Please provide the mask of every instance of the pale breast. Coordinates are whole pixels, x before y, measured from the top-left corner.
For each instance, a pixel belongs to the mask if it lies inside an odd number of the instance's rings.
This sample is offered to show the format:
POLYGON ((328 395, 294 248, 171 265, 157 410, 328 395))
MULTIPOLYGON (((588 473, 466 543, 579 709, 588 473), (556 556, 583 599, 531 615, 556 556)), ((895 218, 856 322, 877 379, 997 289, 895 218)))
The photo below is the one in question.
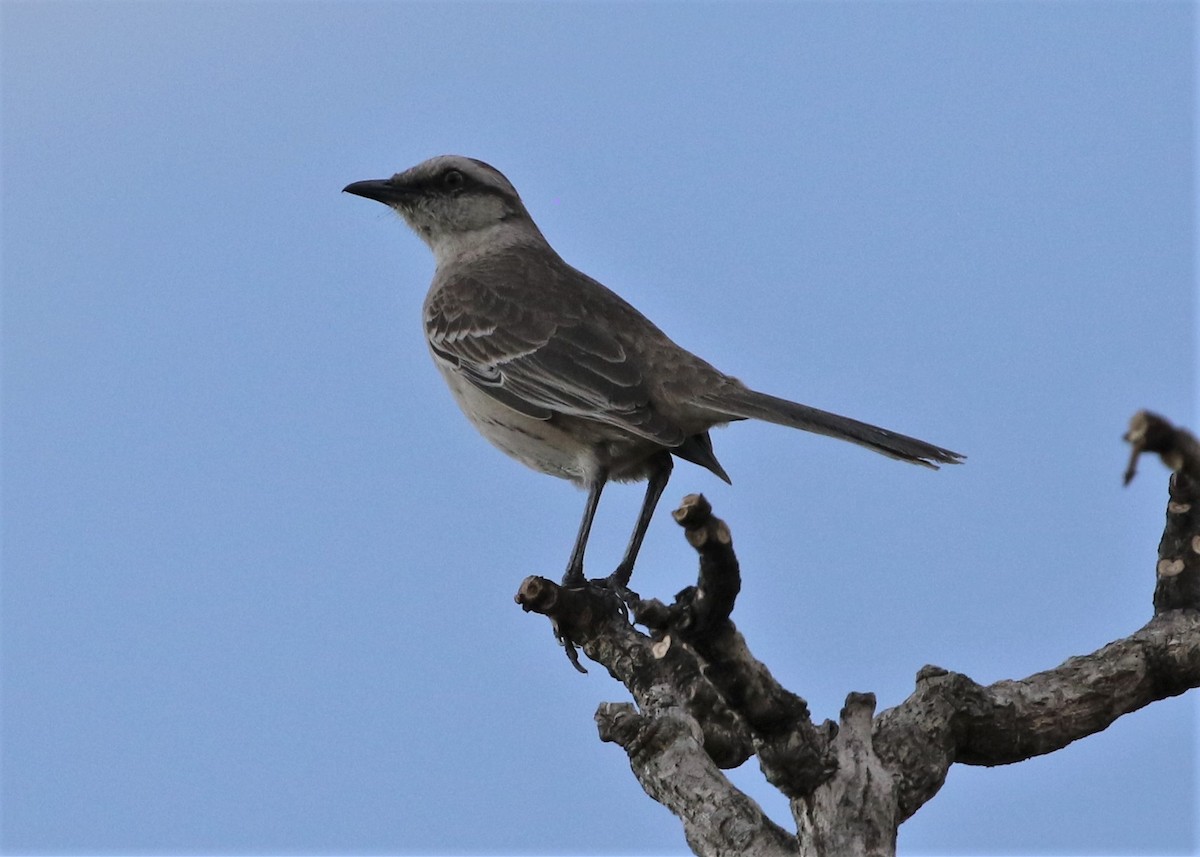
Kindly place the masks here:
POLYGON ((578 482, 584 481, 596 466, 594 453, 575 438, 546 421, 527 417, 501 404, 465 379, 454 369, 435 359, 439 369, 460 408, 477 430, 492 444, 510 456, 539 471, 578 482))
POLYGON ((529 417, 504 405, 470 382, 456 368, 435 357, 434 361, 450 389, 455 400, 474 427, 497 448, 533 469, 581 484, 589 483, 603 467, 611 478, 618 481, 642 480, 647 476, 646 459, 661 447, 606 424, 560 415, 544 420, 529 417))

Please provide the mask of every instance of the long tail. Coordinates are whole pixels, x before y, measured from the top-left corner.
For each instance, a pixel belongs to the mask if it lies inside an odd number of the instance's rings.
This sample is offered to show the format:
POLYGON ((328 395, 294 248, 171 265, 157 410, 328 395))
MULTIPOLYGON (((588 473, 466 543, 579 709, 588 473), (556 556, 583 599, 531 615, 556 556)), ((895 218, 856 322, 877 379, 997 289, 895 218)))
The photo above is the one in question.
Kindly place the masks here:
POLYGON ((852 442, 893 458, 937 469, 939 464, 959 464, 966 456, 914 438, 849 418, 748 389, 739 385, 702 398, 703 404, 732 418, 752 418, 852 442))

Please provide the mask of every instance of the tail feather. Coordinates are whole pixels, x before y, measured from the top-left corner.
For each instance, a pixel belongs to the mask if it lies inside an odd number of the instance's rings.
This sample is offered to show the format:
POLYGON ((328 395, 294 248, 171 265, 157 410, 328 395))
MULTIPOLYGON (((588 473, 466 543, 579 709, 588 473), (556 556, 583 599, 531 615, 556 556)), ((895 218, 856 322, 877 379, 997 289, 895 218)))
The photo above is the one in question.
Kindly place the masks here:
POLYGON ((704 405, 719 411, 727 418, 747 418, 756 419, 852 442, 887 456, 936 469, 940 464, 959 464, 966 456, 915 438, 852 419, 742 387, 738 389, 727 389, 703 399, 704 405))

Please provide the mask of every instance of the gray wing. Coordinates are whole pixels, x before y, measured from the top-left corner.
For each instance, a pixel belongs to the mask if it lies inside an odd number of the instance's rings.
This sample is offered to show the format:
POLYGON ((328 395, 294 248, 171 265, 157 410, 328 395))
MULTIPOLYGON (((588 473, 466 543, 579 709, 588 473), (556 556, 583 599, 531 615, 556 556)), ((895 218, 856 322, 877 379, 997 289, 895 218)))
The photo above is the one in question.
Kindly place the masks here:
POLYGON ((465 275, 444 279, 431 293, 425 304, 425 328, 434 357, 451 365, 473 385, 506 406, 534 419, 549 420, 559 413, 608 425, 668 447, 678 447, 686 438, 685 432, 655 410, 640 366, 610 331, 594 320, 595 314, 561 300, 562 294, 545 297, 531 289, 498 285, 490 278, 465 275))

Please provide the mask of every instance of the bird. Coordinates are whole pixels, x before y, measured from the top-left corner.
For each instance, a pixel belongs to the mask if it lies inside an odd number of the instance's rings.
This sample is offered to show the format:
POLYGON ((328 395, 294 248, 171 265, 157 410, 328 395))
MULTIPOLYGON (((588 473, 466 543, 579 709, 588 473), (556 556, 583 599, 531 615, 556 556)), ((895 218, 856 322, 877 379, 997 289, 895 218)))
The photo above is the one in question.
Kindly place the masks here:
POLYGON ((755 419, 848 441, 889 457, 935 469, 964 460, 964 455, 887 429, 756 391, 675 343, 644 315, 613 291, 565 262, 544 237, 512 184, 500 171, 479 159, 442 154, 388 178, 351 182, 343 191, 390 206, 431 249, 437 266, 423 306, 424 329, 432 359, 468 420, 494 446, 537 471, 570 480, 588 491, 583 514, 561 585, 585 587, 584 554, 602 492, 609 481, 646 481, 646 492, 630 539, 616 570, 594 584, 625 594, 646 532, 678 458, 705 468, 727 483, 732 482, 714 452, 709 430, 735 421, 755 419))

